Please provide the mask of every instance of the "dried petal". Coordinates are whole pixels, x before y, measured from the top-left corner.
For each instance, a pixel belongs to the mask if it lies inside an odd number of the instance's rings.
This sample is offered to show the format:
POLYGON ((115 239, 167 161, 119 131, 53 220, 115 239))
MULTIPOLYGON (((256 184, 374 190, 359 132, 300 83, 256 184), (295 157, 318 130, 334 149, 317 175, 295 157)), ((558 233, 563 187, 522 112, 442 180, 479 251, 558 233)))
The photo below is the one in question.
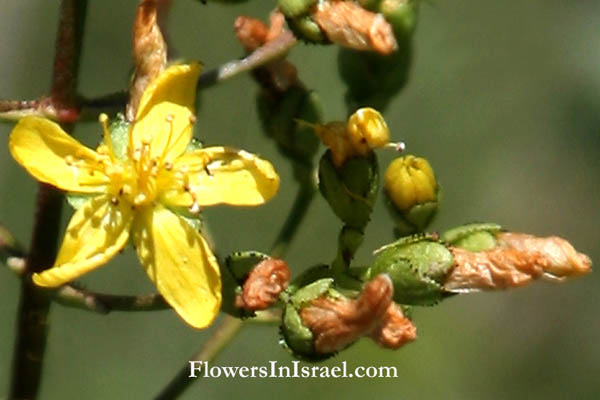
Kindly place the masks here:
POLYGON ((541 276, 554 279, 580 275, 590 272, 591 267, 591 261, 586 255, 579 253, 564 239, 557 237, 540 238, 530 235, 518 233, 501 233, 497 236, 498 246, 489 250, 478 252, 473 252, 460 248, 454 247, 450 249, 454 257, 456 265, 445 280, 444 289, 459 292, 464 291, 502 289, 526 285, 532 280, 541 276))
POLYGON ((587 255, 577 252, 569 242, 559 237, 554 236, 543 238, 521 233, 507 233, 498 234, 498 245, 529 253, 534 252, 540 253, 544 258, 544 272, 557 277, 566 277, 583 275, 589 273, 591 269, 591 261, 587 255))
POLYGON ((391 303, 382 318, 379 326, 378 326, 371 332, 370 337, 378 344, 382 347, 394 349, 397 349, 407 342, 415 340, 417 336, 416 328, 409 319, 404 316, 401 307, 395 303, 391 303))
POLYGON ((255 267, 251 271, 243 286, 243 293, 236 298, 235 303, 236 307, 250 311, 263 310, 268 308, 274 304, 278 299, 279 294, 287 287, 291 276, 289 267, 285 261, 278 259, 271 258, 261 262, 255 267))
POLYGON ((126 114, 129 121, 133 121, 137 112, 138 105, 142 95, 147 85, 163 71, 166 65, 167 47, 158 23, 158 14, 157 7, 163 3, 156 0, 144 0, 138 5, 134 24, 133 35, 133 56, 136 69, 130 90, 130 100, 127 106, 126 114))
POLYGON ((342 297, 333 298, 325 296, 317 298, 301 310, 300 315, 304 326, 308 327, 313 333, 315 351, 325 354, 336 352, 348 346, 362 336, 371 332, 381 326, 383 318, 392 302, 393 286, 389 277, 385 274, 381 274, 366 284, 359 298, 353 300, 342 297))
MULTIPOLYGON (((250 17, 242 16, 238 17, 234 24, 234 29, 237 37, 248 53, 253 52, 267 43, 273 41, 278 38, 283 34, 290 34, 284 29, 285 19, 281 12, 275 11, 270 14, 270 28, 261 21, 250 17)), ((268 90, 274 90, 277 92, 284 92, 292 86, 298 83, 296 68, 284 58, 278 58, 262 67, 255 70, 254 74, 261 85, 268 90)))
POLYGON ((397 43, 391 26, 381 14, 377 14, 366 10, 353 1, 330 1, 321 3, 317 6, 313 15, 314 20, 325 33, 329 40, 340 45, 358 50, 371 50, 383 54, 389 54, 397 50, 397 43))

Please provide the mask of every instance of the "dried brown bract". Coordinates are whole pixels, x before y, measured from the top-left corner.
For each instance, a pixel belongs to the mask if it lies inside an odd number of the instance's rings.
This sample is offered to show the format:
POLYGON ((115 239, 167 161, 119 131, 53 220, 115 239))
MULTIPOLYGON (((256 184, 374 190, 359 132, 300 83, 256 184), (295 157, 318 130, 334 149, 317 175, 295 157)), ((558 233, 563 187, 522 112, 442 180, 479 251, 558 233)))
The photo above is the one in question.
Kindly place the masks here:
POLYGON ((401 310, 392 302, 393 292, 393 285, 389 277, 385 274, 381 274, 366 284, 360 296, 354 300, 343 297, 319 297, 302 309, 300 313, 304 326, 308 327, 313 333, 315 350, 320 353, 327 354, 341 350, 364 335, 371 335, 377 343, 385 347, 399 347, 403 342, 404 337, 414 336, 414 333, 399 332, 406 326, 406 322, 402 321, 401 310))
POLYGON ((385 313, 381 319, 380 324, 371 332, 370 336, 379 346, 386 348, 397 349, 406 343, 415 340, 417 336, 417 331, 411 320, 405 317, 400 306, 395 303, 391 303, 388 307, 385 313))
MULTIPOLYGON (((273 41, 283 34, 290 34, 284 29, 285 21, 284 15, 277 11, 273 11, 270 16, 270 28, 260 20, 244 16, 239 16, 234 23, 234 28, 236 36, 247 52, 251 53, 268 43, 273 41)), ((293 85, 298 84, 297 71, 295 67, 289 62, 283 58, 279 58, 252 72, 263 88, 269 91, 284 92, 293 85)))
POLYGON ((358 4, 352 1, 327 1, 318 3, 312 16, 330 41, 340 45, 358 50, 371 50, 383 54, 390 54, 396 50, 398 46, 391 26, 381 14, 377 14, 364 9, 358 4))
POLYGON ((286 289, 291 275, 290 270, 286 262, 282 260, 272 258, 263 261, 256 265, 249 274, 243 286, 242 294, 237 296, 235 300, 236 307, 250 311, 263 310, 268 308, 278 301, 279 295, 282 291, 286 289))
POLYGON ((134 120, 138 105, 142 95, 147 85, 162 72, 166 65, 167 53, 167 46, 160 29, 158 13, 159 6, 163 6, 164 1, 152 0, 144 0, 138 5, 133 28, 133 55, 135 68, 135 74, 130 87, 130 99, 126 111, 126 116, 129 121, 134 120))
POLYGON ((585 254, 579 253, 564 239, 557 237, 542 238, 520 233, 502 233, 497 236, 498 243, 496 247, 487 251, 473 252, 459 248, 451 248, 457 266, 449 274, 444 284, 445 289, 459 292, 463 291, 503 289, 522 286, 528 284, 531 280, 541 277, 554 280, 586 274, 591 270, 591 261, 585 254))

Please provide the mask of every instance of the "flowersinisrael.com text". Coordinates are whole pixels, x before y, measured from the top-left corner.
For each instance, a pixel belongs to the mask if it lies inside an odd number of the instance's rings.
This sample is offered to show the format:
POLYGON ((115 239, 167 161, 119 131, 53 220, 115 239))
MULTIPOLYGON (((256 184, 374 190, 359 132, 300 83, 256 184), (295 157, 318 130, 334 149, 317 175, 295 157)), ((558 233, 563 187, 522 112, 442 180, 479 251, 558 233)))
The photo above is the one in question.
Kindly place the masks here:
POLYGON ((211 365, 207 362, 203 361, 189 361, 189 378, 196 378, 200 377, 205 378, 263 378, 398 378, 397 368, 393 366, 360 366, 349 369, 346 361, 342 361, 340 365, 333 366, 315 365, 300 365, 300 361, 291 361, 291 365, 279 365, 278 361, 269 361, 269 365, 257 366, 225 366, 211 365))

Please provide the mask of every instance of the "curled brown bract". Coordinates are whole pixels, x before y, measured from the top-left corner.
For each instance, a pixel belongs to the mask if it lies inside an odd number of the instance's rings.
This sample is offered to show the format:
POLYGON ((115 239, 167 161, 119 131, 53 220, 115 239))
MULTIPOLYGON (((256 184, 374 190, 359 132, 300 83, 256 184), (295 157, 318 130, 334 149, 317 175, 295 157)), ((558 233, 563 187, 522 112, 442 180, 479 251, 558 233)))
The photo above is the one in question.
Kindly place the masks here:
POLYGON ((398 46, 391 26, 381 14, 377 14, 364 9, 358 4, 352 1, 328 1, 319 3, 313 14, 313 18, 331 42, 358 50, 368 50, 375 51, 381 54, 390 54, 396 50, 398 46))
MULTIPOLYGON (((289 33, 284 29, 285 19, 281 12, 275 11, 270 14, 270 26, 257 19, 245 16, 239 16, 234 23, 234 28, 236 36, 247 52, 251 53, 282 35, 289 33)), ((293 85, 298 83, 297 72, 296 68, 289 62, 283 58, 279 58, 256 70, 255 75, 263 87, 280 92, 284 92, 293 85)))
POLYGON ((393 285, 389 277, 385 274, 381 274, 366 284, 359 297, 354 300, 343 297, 319 297, 301 310, 300 315, 304 325, 310 329, 314 337, 314 347, 317 352, 325 354, 341 350, 364 335, 369 335, 379 344, 385 347, 397 348, 407 340, 413 340, 416 336, 414 326, 402 314, 400 308, 393 303, 393 285))
POLYGON ((268 308, 278 301, 278 297, 281 292, 286 289, 290 279, 290 269, 285 261, 271 258, 263 261, 256 265, 252 270, 244 283, 242 293, 236 297, 235 302, 236 307, 251 311, 263 310, 268 308))
POLYGON ((526 285, 536 278, 543 277, 553 280, 586 274, 591 270, 591 261, 585 254, 579 253, 564 239, 557 237, 542 238, 520 233, 502 233, 497 236, 497 247, 486 251, 474 252, 459 248, 451 248, 457 266, 450 272, 444 284, 446 290, 459 292, 463 291, 503 289, 526 285))
POLYGON ((133 30, 133 54, 134 64, 136 68, 134 77, 131 83, 130 92, 130 99, 126 111, 126 116, 129 121, 133 121, 142 95, 147 85, 162 72, 166 65, 167 53, 167 46, 160 29, 159 24, 158 10, 165 7, 161 5, 165 1, 153 0, 142 0, 138 6, 135 18, 133 30))

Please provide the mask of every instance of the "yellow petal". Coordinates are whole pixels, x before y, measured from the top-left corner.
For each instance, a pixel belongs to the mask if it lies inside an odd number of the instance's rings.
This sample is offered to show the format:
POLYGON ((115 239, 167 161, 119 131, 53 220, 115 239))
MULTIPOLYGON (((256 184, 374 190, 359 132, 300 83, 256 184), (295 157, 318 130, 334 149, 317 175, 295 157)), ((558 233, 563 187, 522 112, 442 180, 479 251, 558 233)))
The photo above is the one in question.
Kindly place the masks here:
POLYGON ((103 171, 103 167, 100 163, 101 155, 83 145, 64 132, 58 124, 43 118, 35 117, 24 117, 14 128, 10 136, 9 146, 12 156, 38 180, 52 185, 67 191, 91 193, 102 191, 102 186, 108 182, 108 178, 103 171))
POLYGON ((105 263, 124 247, 128 240, 130 227, 133 219, 130 206, 123 204, 114 205, 109 201, 107 196, 100 196, 92 199, 80 208, 73 216, 69 224, 57 258, 53 267, 41 273, 32 275, 34 283, 40 286, 55 287, 71 281, 105 263))
POLYGON ((195 202, 200 206, 223 204, 243 206, 250 206, 262 204, 274 196, 279 188, 279 178, 271 163, 245 151, 223 147, 210 147, 187 153, 177 159, 170 174, 171 178, 166 180, 163 198, 164 203, 173 206, 189 207, 195 202), (182 183, 186 180, 186 175, 188 192, 182 183))
POLYGON ((162 73, 147 87, 142 96, 134 124, 132 128, 129 152, 131 158, 136 159, 136 153, 142 149, 143 142, 150 145, 150 158, 155 159, 161 159, 165 162, 171 162, 178 156, 182 154, 191 139, 193 126, 195 97, 197 81, 201 70, 201 64, 196 63, 171 66, 162 73))
POLYGON ((211 323, 219 311, 221 303, 221 291, 220 270, 216 259, 206 242, 188 223, 170 211, 159 205, 148 209, 139 216, 134 225, 133 238, 139 257, 148 275, 164 298, 187 323, 196 328, 204 328, 211 323))

